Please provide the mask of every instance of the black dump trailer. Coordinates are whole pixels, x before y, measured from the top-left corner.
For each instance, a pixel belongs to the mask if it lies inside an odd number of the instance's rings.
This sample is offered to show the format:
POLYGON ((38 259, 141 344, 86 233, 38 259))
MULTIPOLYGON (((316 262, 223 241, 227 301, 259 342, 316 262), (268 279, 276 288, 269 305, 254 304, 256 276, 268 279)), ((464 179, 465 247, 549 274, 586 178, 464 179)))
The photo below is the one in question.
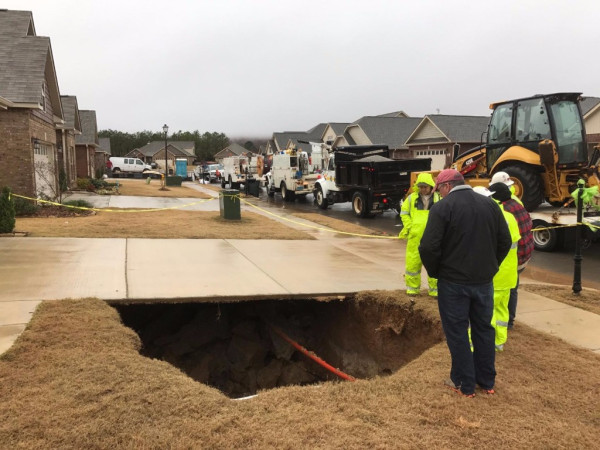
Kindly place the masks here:
POLYGON ((431 158, 393 160, 389 158, 389 150, 387 146, 349 146, 335 148, 335 184, 339 188, 339 192, 331 192, 336 197, 333 202, 351 201, 355 215, 362 217, 368 217, 391 208, 398 208, 402 200, 410 188, 411 172, 420 171, 429 171, 431 167, 431 158))

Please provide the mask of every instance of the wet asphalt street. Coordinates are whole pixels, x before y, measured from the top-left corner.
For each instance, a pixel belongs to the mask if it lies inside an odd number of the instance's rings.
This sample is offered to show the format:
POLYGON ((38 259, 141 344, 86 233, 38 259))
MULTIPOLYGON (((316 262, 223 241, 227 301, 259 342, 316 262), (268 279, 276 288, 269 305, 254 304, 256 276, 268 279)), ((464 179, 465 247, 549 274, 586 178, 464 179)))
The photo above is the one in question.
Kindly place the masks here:
MULTIPOLYGON (((306 200, 297 200, 292 203, 285 203, 277 192, 273 198, 268 197, 264 188, 260 194, 260 199, 264 201, 274 209, 291 210, 299 212, 308 212, 321 214, 365 227, 385 232, 391 235, 397 235, 401 229, 401 223, 398 212, 391 210, 372 218, 359 218, 354 215, 350 202, 330 206, 327 210, 321 210, 313 202, 313 194, 308 194, 306 200)), ((572 239, 566 242, 562 248, 549 253, 535 251, 525 274, 535 278, 540 277, 540 281, 571 285, 573 280, 575 244, 572 239)), ((582 273, 582 286, 600 289, 600 241, 596 241, 588 248, 583 250, 582 273)))

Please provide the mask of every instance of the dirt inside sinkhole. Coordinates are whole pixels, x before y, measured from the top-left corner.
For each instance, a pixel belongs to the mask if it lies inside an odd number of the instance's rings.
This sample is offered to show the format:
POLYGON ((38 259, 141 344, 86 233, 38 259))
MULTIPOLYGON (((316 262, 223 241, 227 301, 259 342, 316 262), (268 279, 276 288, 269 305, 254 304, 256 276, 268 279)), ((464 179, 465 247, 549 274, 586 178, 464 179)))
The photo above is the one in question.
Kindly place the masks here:
POLYGON ((408 304, 384 304, 373 302, 358 302, 350 298, 343 300, 270 300, 223 303, 147 304, 115 305, 125 324, 135 330, 142 340, 142 355, 163 360, 179 368, 194 380, 215 387, 230 397, 237 398, 254 394, 261 390, 290 385, 308 385, 326 381, 336 381, 341 379, 297 350, 274 331, 276 326, 293 340, 318 356, 334 367, 356 378, 369 378, 391 374, 444 338, 439 322, 434 322, 408 304))

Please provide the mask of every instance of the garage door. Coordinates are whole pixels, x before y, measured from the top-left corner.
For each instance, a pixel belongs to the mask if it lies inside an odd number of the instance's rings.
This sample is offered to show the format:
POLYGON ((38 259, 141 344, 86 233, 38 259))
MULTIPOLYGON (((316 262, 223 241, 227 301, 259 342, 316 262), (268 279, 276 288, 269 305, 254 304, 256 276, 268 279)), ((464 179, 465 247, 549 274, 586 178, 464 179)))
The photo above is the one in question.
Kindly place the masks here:
POLYGON ((54 160, 52 152, 52 147, 43 144, 39 144, 34 147, 34 168, 36 188, 36 194, 38 197, 45 198, 54 199, 57 195, 56 183, 54 165, 54 160))
POLYGON ((446 154, 445 150, 420 150, 416 152, 415 158, 432 158, 431 166, 431 170, 444 170, 446 163, 446 154))

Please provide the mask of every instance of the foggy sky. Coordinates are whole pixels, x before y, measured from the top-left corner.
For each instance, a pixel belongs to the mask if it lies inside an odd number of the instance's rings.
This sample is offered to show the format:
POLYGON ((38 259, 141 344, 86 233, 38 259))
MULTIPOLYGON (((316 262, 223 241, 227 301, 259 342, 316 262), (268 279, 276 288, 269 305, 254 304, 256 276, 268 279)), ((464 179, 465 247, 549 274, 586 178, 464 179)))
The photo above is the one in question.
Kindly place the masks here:
POLYGON ((173 130, 220 131, 232 136, 270 136, 273 131, 306 130, 321 122, 351 122, 363 116, 402 110, 414 117, 440 112, 444 114, 488 115, 491 102, 543 93, 573 91, 600 97, 600 59, 597 55, 600 12, 599 1, 417 1, 349 0, 345 1, 231 0, 173 0, 166 2, 131 0, 30 0, 0 1, 0 8, 32 11, 37 35, 50 36, 61 95, 77 95, 80 109, 95 109, 99 128, 133 132, 144 130, 160 131, 164 122, 173 130))

